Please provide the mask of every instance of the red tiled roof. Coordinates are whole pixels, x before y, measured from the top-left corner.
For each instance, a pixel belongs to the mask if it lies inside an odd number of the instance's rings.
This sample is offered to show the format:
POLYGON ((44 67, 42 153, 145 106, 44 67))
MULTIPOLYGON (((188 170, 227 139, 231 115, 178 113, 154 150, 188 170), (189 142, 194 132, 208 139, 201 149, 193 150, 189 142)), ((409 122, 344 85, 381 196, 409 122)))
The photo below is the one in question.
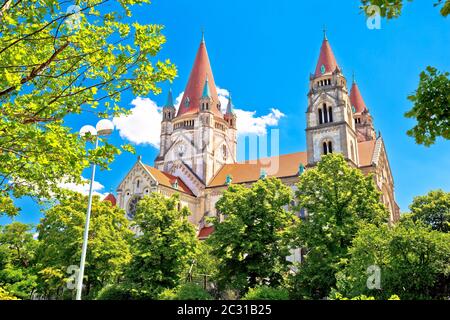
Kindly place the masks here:
POLYGON ((305 165, 307 164, 307 155, 305 151, 296 153, 267 158, 254 161, 249 161, 232 164, 227 164, 222 167, 214 178, 209 182, 208 187, 214 187, 226 185, 226 177, 230 175, 233 183, 241 183, 257 181, 260 177, 262 168, 266 170, 268 176, 274 176, 280 178, 285 177, 289 177, 297 175, 299 171, 299 167, 301 163, 305 165))
POLYGON ((159 170, 153 167, 146 165, 144 166, 158 182, 160 184, 167 187, 174 188, 174 183, 177 182, 178 186, 178 190, 185 193, 193 196, 194 194, 193 193, 185 183, 180 178, 159 170))
POLYGON ((322 66, 326 67, 325 68, 325 72, 323 73, 330 73, 334 72, 337 67, 338 67, 334 54, 328 41, 325 37, 324 39, 321 48, 318 62, 317 63, 315 71, 315 76, 317 77, 322 75, 322 66))
POLYGON ((103 199, 103 203, 104 201, 108 201, 113 205, 111 206, 116 206, 117 201, 115 197, 112 193, 110 193, 103 199))
POLYGON ((214 231, 215 230, 213 226, 208 226, 210 227, 204 227, 201 229, 200 230, 198 234, 198 239, 202 240, 208 238, 214 231))
MULTIPOLYGON (((248 183, 256 181, 260 178, 261 170, 265 169, 268 175, 279 178, 283 178, 296 176, 299 172, 299 168, 300 164, 307 164, 307 152, 298 152, 291 154, 281 155, 277 157, 272 157, 258 160, 254 162, 244 162, 224 165, 209 183, 207 187, 217 187, 226 185, 227 175, 231 176, 232 182, 236 184, 243 183, 248 183), (277 169, 272 173, 267 165, 268 161, 277 169)), ((358 143, 358 149, 360 161, 360 166, 368 166, 372 164, 372 159, 375 147, 376 140, 371 140, 358 143)))
POLYGON ((368 140, 370 141, 366 141, 358 143, 359 162, 360 166, 369 166, 372 164, 372 160, 376 142, 376 140, 368 140))
POLYGON ((367 108, 360 92, 358 85, 354 81, 353 83, 350 94, 350 99, 352 107, 354 107, 356 113, 360 113, 366 110, 367 110, 367 108))
POLYGON ((217 116, 222 116, 221 111, 216 106, 219 101, 213 75, 207 51, 205 42, 202 41, 198 50, 192 70, 177 114, 178 117, 184 114, 190 114, 199 112, 200 102, 205 84, 206 79, 208 78, 210 93, 215 105, 210 108, 217 116), (189 104, 186 108, 186 101, 189 101, 189 104))

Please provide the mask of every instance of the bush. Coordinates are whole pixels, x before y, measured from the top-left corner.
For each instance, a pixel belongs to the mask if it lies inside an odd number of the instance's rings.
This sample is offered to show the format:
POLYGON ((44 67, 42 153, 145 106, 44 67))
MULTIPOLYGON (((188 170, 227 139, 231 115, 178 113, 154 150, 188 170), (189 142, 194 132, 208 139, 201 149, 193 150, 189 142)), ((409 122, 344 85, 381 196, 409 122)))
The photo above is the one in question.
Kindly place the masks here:
POLYGON ((176 289, 167 289, 162 292, 158 297, 159 300, 212 300, 212 296, 205 290, 201 287, 195 284, 190 283, 186 283, 176 289))
POLYGON ((177 294, 176 289, 166 289, 158 295, 158 300, 177 300, 177 294))
MULTIPOLYGON (((344 297, 341 293, 337 292, 330 294, 330 299, 333 300, 375 300, 375 298, 371 296, 361 295, 350 298, 344 297)), ((399 296, 397 295, 392 295, 387 299, 390 300, 400 300, 399 296)))
POLYGON ((130 291, 126 288, 120 285, 108 285, 99 291, 96 300, 133 300, 133 296, 130 291))
POLYGON ((20 299, 8 293, 7 291, 0 287, 0 300, 20 300, 20 299))
POLYGON ((283 288, 274 288, 266 286, 262 286, 254 288, 253 288, 249 290, 247 294, 241 299, 243 300, 289 300, 289 293, 287 289, 283 288))

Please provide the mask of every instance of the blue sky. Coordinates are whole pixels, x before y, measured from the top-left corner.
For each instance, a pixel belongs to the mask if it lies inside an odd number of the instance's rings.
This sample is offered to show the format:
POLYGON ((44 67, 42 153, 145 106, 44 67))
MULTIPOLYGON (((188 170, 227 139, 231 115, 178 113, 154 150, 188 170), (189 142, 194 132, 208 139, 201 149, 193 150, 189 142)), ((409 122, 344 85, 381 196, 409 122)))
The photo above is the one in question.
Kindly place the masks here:
MULTIPOLYGON (((381 20, 381 30, 367 29, 365 17, 360 13, 357 1, 249 0, 244 1, 182 0, 154 0, 151 6, 134 7, 132 22, 164 24, 167 42, 159 55, 161 59, 169 58, 178 66, 178 76, 173 84, 162 83, 163 94, 147 97, 161 106, 165 101, 167 90, 172 87, 175 98, 184 90, 200 39, 203 27, 216 84, 232 93, 236 109, 255 111, 254 118, 272 114, 272 107, 281 111, 285 116, 277 120, 281 138, 280 154, 306 150, 305 117, 309 74, 314 71, 323 35, 323 26, 326 25, 328 37, 337 60, 349 81, 354 71, 362 94, 374 118, 376 129, 381 131, 385 141, 394 177, 397 202, 405 212, 413 197, 438 188, 450 191, 450 142, 440 140, 430 148, 417 145, 405 132, 414 125, 413 121, 405 118, 403 114, 412 107, 406 97, 417 88, 419 74, 428 64, 445 71, 450 71, 450 20, 440 16, 432 1, 417 0, 407 4, 401 17, 393 21, 381 20)), ((96 180, 104 186, 102 193, 114 190, 136 160, 136 156, 125 153, 117 158, 109 171, 98 171, 96 180)), ((37 224, 41 216, 39 209, 29 198, 16 201, 23 211, 15 220, 37 224)), ((87 113, 86 115, 68 118, 68 124, 76 131, 84 124, 95 124, 98 119, 87 113)), ((148 144, 137 146, 137 153, 143 156, 144 163, 152 164, 157 152, 156 148, 148 144)), ((132 107, 131 103, 136 97, 125 93, 121 105, 132 107)), ((110 139, 118 145, 124 142, 117 131, 110 139)), ((0 224, 9 223, 10 219, 2 216, 0 224)), ((153 123, 149 122, 148 130, 152 130, 153 123)), ((89 177, 89 170, 83 176, 89 177)))

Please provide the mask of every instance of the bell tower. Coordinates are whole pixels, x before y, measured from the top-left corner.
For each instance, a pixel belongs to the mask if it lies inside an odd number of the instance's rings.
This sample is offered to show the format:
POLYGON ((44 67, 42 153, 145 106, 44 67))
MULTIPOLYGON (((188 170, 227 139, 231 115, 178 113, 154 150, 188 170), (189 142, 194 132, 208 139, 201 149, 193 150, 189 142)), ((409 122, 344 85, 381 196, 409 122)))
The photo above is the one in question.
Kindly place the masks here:
POLYGON ((347 81, 336 61, 335 57, 325 33, 315 71, 310 77, 310 83, 308 97, 307 122, 306 132, 307 140, 308 165, 312 166, 319 162, 322 156, 331 153, 341 153, 353 166, 358 166, 359 162, 359 158, 357 144, 357 137, 351 104, 347 88, 347 81))

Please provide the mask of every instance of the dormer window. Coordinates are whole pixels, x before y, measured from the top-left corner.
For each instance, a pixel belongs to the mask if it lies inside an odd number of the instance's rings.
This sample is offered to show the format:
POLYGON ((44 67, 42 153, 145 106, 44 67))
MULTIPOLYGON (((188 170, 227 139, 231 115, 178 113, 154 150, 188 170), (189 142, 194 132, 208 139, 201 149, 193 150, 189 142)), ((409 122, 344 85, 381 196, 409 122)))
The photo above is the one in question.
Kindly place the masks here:
POLYGON ((185 102, 184 100, 184 105, 187 109, 188 108, 190 104, 190 100, 189 97, 186 97, 185 102))

